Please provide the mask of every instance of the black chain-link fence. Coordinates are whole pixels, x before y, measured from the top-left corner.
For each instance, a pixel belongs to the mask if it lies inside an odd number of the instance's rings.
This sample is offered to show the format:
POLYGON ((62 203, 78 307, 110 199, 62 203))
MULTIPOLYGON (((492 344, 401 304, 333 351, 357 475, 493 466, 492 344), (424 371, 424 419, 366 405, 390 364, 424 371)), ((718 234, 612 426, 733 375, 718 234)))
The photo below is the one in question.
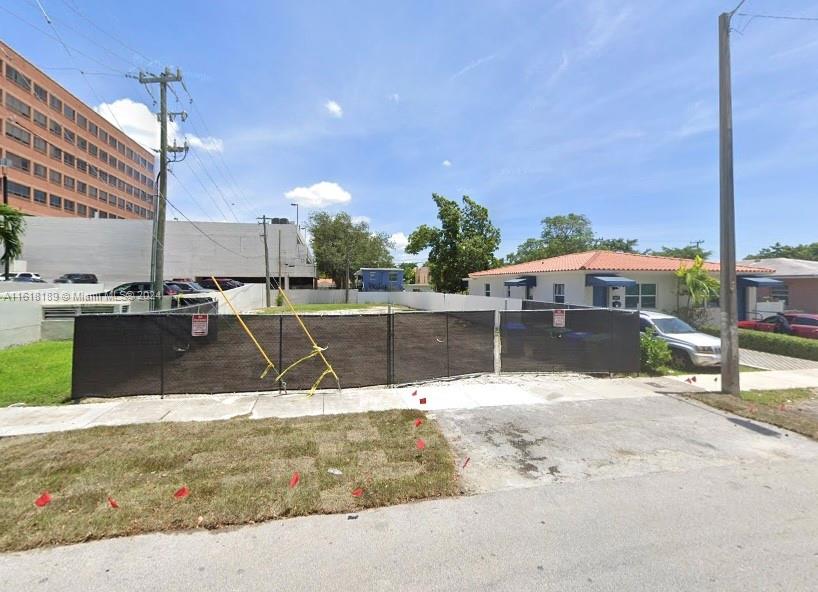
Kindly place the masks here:
POLYGON ((618 311, 606 309, 565 309, 557 311, 545 310, 501 311, 501 370, 507 372, 550 372, 569 371, 595 373, 638 372, 640 359, 639 338, 639 314, 634 311, 618 311), (560 317, 555 323, 555 314, 560 317))
MULTIPOLYGON (((77 318, 75 325, 72 397, 159 394, 245 392, 278 390, 282 385, 275 380, 277 373, 273 369, 262 378, 267 362, 233 315, 130 314, 126 315, 97 315, 77 318)), ((403 383, 458 375, 493 371, 494 312, 481 312, 401 313, 389 315, 302 315, 302 320, 338 375, 342 387, 351 387, 403 383)), ((313 351, 312 344, 295 317, 287 315, 248 315, 242 318, 279 372, 313 351)), ((289 369, 282 379, 288 389, 309 389, 325 369, 320 357, 314 356, 289 369)), ((327 376, 320 386, 330 388, 336 387, 334 378, 327 376)))

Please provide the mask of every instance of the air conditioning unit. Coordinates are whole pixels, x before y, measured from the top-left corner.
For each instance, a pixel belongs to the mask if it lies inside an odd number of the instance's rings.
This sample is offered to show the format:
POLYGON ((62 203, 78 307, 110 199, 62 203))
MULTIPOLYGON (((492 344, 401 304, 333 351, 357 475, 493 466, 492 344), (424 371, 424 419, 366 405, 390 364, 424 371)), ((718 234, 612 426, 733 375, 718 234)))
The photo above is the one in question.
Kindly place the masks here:
POLYGON ((42 305, 42 316, 43 320, 66 320, 76 318, 77 316, 91 314, 125 314, 129 312, 130 308, 130 303, 86 303, 68 304, 56 303, 52 304, 48 303, 42 305))

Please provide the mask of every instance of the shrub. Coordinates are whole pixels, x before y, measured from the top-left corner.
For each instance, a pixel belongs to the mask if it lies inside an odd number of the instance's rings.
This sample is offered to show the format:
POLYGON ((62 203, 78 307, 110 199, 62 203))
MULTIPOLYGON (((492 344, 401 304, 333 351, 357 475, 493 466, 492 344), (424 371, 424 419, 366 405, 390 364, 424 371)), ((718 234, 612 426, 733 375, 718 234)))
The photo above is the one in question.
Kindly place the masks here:
POLYGON ((283 294, 279 291, 280 292, 277 292, 275 303, 276 307, 282 307, 284 303, 283 294))
MULTIPOLYGON (((811 360, 818 361, 818 340, 783 334, 745 329, 738 329, 740 347, 752 350, 811 360)), ((720 328, 713 327, 703 327, 701 331, 716 336, 720 336, 720 328)))
POLYGON ((642 372, 650 373, 654 374, 659 373, 668 365, 671 359, 671 350, 667 343, 656 336, 654 331, 651 330, 640 333, 640 368, 642 372))

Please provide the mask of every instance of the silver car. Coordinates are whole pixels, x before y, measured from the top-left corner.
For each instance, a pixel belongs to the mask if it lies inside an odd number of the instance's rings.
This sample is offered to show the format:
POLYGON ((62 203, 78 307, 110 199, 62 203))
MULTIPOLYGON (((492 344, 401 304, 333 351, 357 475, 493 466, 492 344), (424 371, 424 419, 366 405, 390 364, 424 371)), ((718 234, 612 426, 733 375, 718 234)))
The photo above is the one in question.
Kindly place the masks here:
POLYGON ((699 332, 681 319, 667 314, 644 311, 640 311, 640 331, 644 332, 649 329, 653 329, 658 337, 668 343, 672 351, 674 362, 683 367, 692 365, 701 367, 716 366, 721 365, 721 340, 717 337, 699 332))

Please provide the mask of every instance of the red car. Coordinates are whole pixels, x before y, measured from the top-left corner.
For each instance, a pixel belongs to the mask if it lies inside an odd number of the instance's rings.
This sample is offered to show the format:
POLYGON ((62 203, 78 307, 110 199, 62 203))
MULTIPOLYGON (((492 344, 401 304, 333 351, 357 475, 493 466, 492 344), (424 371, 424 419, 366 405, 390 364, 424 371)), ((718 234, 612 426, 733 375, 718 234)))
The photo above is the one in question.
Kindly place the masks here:
POLYGON ((760 320, 739 321, 738 328, 755 330, 788 334, 813 339, 818 339, 818 314, 788 313, 774 315, 760 320))

